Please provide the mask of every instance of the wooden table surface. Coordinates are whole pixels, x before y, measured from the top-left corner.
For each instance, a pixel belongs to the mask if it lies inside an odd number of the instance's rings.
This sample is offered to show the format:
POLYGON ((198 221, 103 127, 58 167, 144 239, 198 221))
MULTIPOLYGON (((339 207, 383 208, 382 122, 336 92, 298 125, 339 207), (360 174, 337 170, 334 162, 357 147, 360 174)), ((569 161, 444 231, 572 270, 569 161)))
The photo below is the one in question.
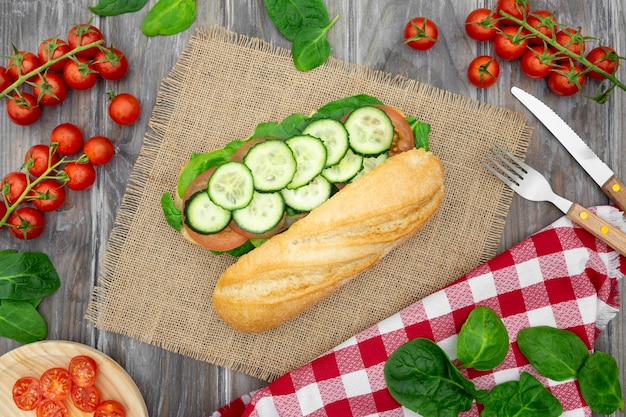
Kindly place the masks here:
MULTIPOLYGON (((49 326, 48 339, 77 341, 99 349, 121 364, 134 379, 143 395, 151 416, 176 417, 210 416, 215 409, 236 397, 267 383, 121 336, 99 330, 83 317, 100 269, 108 238, 131 171, 140 149, 161 80, 168 74, 196 28, 219 25, 241 34, 261 38, 279 46, 289 47, 267 16, 262 1, 197 0, 197 19, 191 29, 174 36, 148 38, 141 33, 140 24, 153 0, 139 12, 104 18, 93 15, 88 8, 97 0, 50 1, 36 0, 0 0, 0 55, 11 55, 13 45, 22 50, 35 50, 43 39, 55 36, 65 38, 72 25, 92 20, 101 29, 107 40, 127 54, 131 66, 129 74, 120 82, 99 82, 94 89, 84 92, 71 92, 63 106, 44 109, 41 119, 33 125, 22 128, 10 122, 4 113, 0 117, 0 171, 2 175, 19 168, 28 148, 37 143, 48 143, 51 129, 61 122, 71 122, 81 127, 87 137, 102 133, 115 143, 116 157, 100 173, 94 187, 84 192, 71 192, 65 205, 59 212, 47 215, 48 226, 43 235, 35 240, 24 242, 16 240, 5 230, 0 231, 0 249, 12 248, 22 251, 41 251, 47 253, 61 276, 62 286, 54 295, 46 298, 39 308, 49 326), (141 100, 141 119, 131 127, 117 127, 107 116, 108 90, 133 93, 141 100)), ((495 1, 458 0, 453 2, 378 0, 325 0, 331 16, 341 16, 329 34, 333 57, 410 78, 456 93, 527 114, 528 124, 536 128, 526 160, 549 178, 556 192, 587 206, 609 203, 600 189, 551 135, 508 91, 514 84, 536 95, 556 110, 606 163, 622 178, 626 178, 623 162, 626 158, 626 91, 618 90, 606 104, 601 105, 581 96, 560 98, 549 92, 544 81, 535 81, 523 76, 517 62, 501 62, 501 76, 496 86, 480 91, 467 83, 466 72, 467 64, 475 56, 492 52, 492 45, 476 43, 467 37, 463 28, 465 17, 474 8, 492 6, 495 1), (439 24, 440 41, 431 51, 419 53, 402 44, 402 28, 414 16, 426 16, 439 24)), ((558 21, 573 27, 582 27, 585 34, 602 39, 626 56, 626 4, 621 0, 536 0, 536 9, 556 10, 558 21)), ((560 212, 550 204, 529 202, 515 196, 499 250, 504 250, 560 217, 560 212)), ((597 341, 596 348, 612 354, 618 359, 622 384, 626 382, 626 363, 623 352, 626 345, 625 316, 622 310, 597 341)), ((0 338, 0 355, 20 345, 12 341, 0 338)))

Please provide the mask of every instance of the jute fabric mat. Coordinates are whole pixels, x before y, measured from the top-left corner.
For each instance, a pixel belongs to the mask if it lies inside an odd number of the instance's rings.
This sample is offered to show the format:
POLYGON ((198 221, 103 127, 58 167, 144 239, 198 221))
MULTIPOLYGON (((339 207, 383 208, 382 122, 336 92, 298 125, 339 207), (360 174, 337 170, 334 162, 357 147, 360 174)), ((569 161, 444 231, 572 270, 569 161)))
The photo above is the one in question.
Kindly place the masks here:
POLYGON ((524 115, 476 101, 411 80, 333 59, 311 72, 299 72, 293 67, 290 51, 216 27, 197 30, 169 75, 162 82, 147 132, 105 251, 102 272, 85 316, 99 328, 124 335, 179 353, 269 381, 307 362, 354 335, 442 287, 495 255, 513 194, 494 179, 479 163, 493 143, 497 142, 523 159, 532 133, 524 115), (431 125, 430 149, 443 160, 447 192, 439 210, 419 234, 320 304, 279 328, 260 334, 244 334, 227 327, 215 314, 211 305, 212 290, 218 277, 235 259, 227 255, 217 256, 189 242, 166 224, 159 201, 165 192, 174 194, 179 170, 192 154, 211 151, 231 141, 248 137, 258 123, 281 120, 292 113, 309 114, 331 100, 362 93, 371 95, 431 125))

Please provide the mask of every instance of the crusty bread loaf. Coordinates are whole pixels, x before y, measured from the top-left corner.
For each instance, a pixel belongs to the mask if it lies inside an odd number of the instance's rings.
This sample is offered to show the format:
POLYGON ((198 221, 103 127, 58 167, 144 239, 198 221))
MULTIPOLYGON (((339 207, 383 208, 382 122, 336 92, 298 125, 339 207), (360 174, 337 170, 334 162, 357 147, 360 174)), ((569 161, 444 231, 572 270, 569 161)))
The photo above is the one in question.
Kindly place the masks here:
POLYGON ((444 175, 440 160, 431 153, 419 148, 392 157, 366 175, 346 187, 283 233, 273 237, 260 247, 243 256, 225 271, 216 284, 213 297, 213 305, 218 315, 229 325, 244 332, 261 332, 275 327, 303 312, 331 294, 342 284, 374 264, 385 255, 419 230, 436 211, 443 197, 444 175))

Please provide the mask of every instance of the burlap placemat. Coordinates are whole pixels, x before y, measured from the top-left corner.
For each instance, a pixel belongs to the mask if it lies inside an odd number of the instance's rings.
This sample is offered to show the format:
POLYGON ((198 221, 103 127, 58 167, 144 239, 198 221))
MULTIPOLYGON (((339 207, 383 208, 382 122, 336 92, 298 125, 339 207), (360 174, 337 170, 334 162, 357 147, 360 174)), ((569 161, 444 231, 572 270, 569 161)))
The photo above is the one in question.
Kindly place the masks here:
POLYGON ((532 132, 523 115, 468 99, 418 82, 332 59, 312 72, 299 72, 294 68, 289 51, 217 27, 201 29, 192 37, 171 73, 162 82, 151 121, 107 245, 101 276, 85 316, 99 328, 128 336, 178 353, 269 380, 305 363, 348 338, 440 288, 495 255, 513 194, 489 175, 478 163, 495 141, 523 158, 532 132), (446 173, 446 195, 438 212, 418 235, 316 307, 277 329, 255 336, 234 331, 218 319, 211 306, 212 291, 217 278, 234 259, 227 255, 218 256, 191 244, 166 224, 159 202, 164 192, 174 193, 179 171, 192 153, 207 152, 234 140, 248 137, 258 123, 281 120, 292 113, 308 114, 329 101, 360 93, 371 95, 431 125, 430 149, 442 159, 446 173))

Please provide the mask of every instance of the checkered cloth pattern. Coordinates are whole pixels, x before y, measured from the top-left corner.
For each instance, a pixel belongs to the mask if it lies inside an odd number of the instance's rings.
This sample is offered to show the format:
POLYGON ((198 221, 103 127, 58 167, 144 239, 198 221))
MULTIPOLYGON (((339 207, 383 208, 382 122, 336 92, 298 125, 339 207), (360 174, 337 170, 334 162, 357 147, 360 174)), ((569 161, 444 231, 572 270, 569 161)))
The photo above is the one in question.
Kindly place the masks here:
MULTIPOLYGON (((478 389, 490 389, 496 384, 517 379, 524 370, 537 377, 562 403, 565 417, 590 416, 591 412, 584 402, 574 380, 555 382, 538 375, 517 348, 516 337, 519 330, 530 326, 547 325, 576 332, 591 350, 598 335, 619 310, 618 281, 626 271, 626 259, 565 218, 557 221, 467 274, 443 289, 423 299, 357 335, 307 364, 280 377, 264 388, 236 400, 214 413, 212 417, 323 416, 374 416, 389 417, 418 415, 397 404, 387 391, 383 374, 384 362, 397 347, 414 338, 425 337, 437 342, 456 364, 455 349, 458 332, 472 309, 479 305, 489 306, 499 314, 508 330, 511 345, 504 362, 492 371, 462 370, 463 375, 472 380, 478 389)), ((597 214, 624 229, 622 213, 610 206, 601 206, 593 209, 597 214)), ((480 415, 475 402, 473 409, 460 415, 467 417, 480 415)))

